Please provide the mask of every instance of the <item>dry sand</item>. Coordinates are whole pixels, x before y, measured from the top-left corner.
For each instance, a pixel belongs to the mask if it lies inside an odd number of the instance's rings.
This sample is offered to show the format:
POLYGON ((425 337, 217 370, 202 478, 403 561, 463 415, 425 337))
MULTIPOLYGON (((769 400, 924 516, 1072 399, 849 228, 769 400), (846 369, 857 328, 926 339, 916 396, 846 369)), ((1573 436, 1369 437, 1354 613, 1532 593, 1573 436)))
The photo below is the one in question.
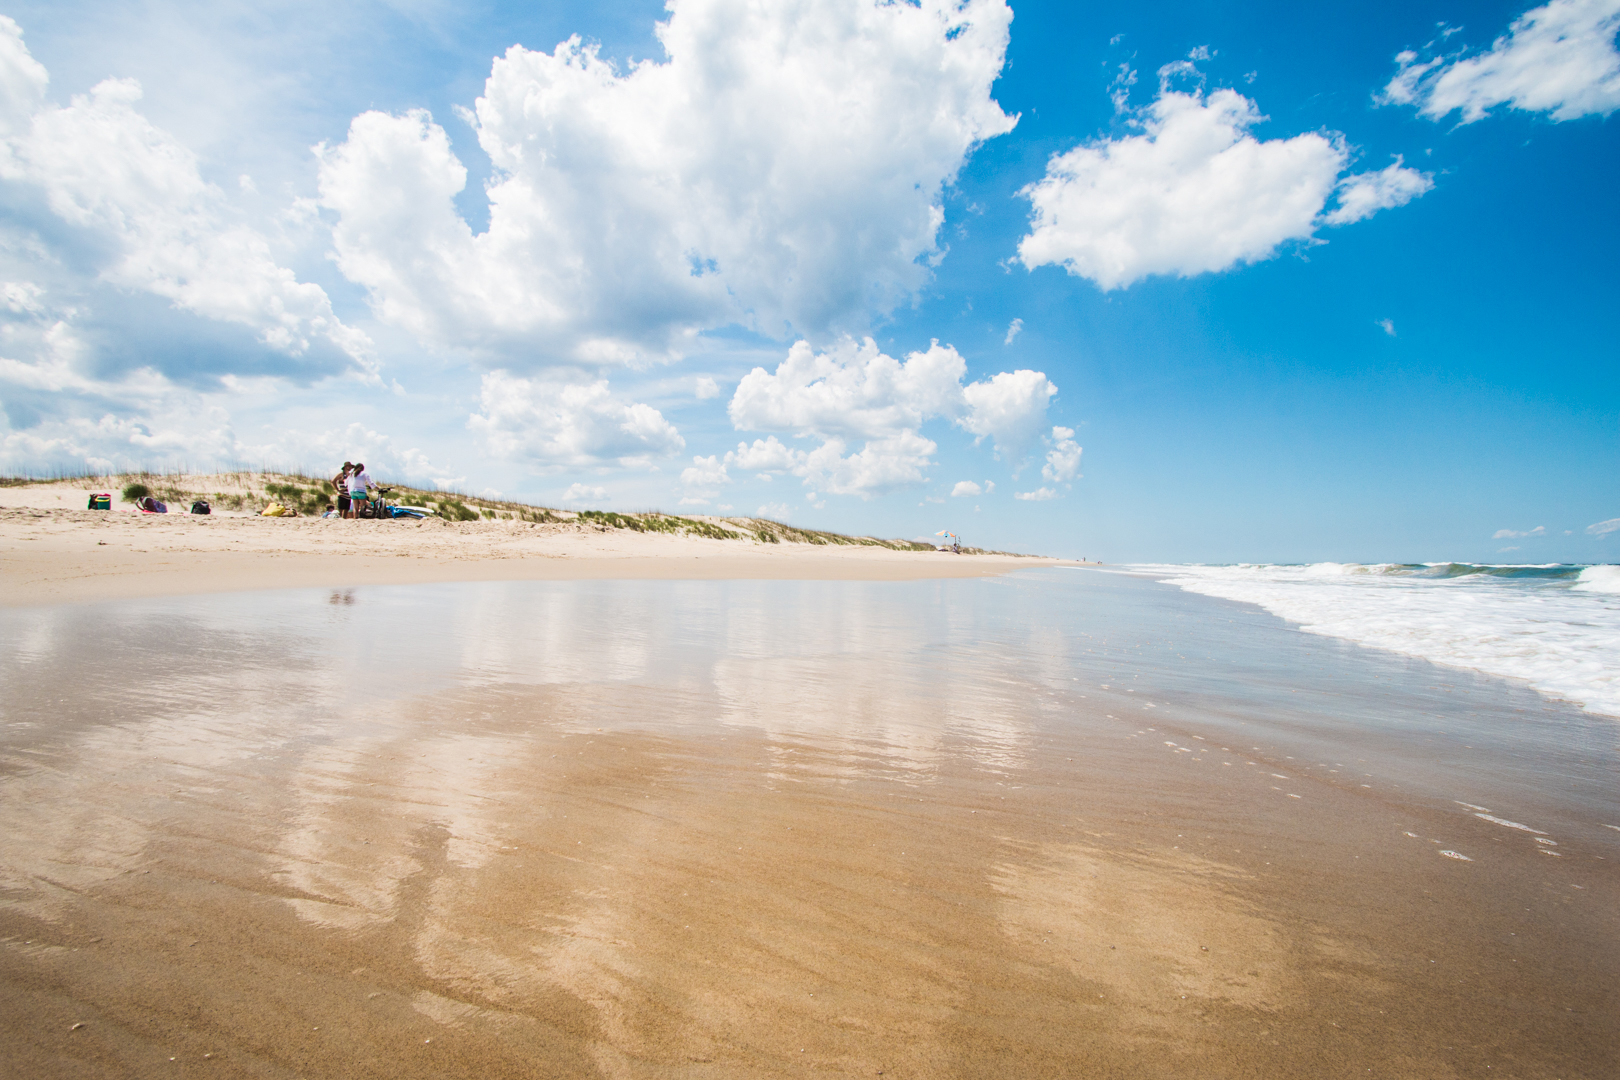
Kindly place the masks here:
MULTIPOLYGON (((984 576, 1053 563, 1057 560, 890 550, 886 548, 720 540, 567 523, 537 524, 518 521, 368 520, 270 518, 218 509, 210 516, 175 513, 148 516, 116 502, 113 511, 86 511, 87 494, 107 488, 76 481, 0 488, 0 603, 11 606, 281 588, 494 580, 627 579, 794 579, 899 580, 984 576)), ((194 478, 200 491, 214 491, 222 483, 216 478, 194 478)))

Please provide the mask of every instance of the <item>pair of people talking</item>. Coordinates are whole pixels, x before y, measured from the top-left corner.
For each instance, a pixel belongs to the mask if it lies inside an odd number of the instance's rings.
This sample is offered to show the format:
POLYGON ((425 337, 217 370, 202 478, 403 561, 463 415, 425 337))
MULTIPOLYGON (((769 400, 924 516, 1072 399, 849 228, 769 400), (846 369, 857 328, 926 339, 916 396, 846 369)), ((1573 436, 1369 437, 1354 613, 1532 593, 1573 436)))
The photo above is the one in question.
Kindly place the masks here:
POLYGON ((340 517, 349 518, 358 517, 359 503, 372 501, 371 491, 377 486, 366 470, 364 463, 354 463, 345 461, 341 471, 332 481, 337 493, 337 504, 340 517))

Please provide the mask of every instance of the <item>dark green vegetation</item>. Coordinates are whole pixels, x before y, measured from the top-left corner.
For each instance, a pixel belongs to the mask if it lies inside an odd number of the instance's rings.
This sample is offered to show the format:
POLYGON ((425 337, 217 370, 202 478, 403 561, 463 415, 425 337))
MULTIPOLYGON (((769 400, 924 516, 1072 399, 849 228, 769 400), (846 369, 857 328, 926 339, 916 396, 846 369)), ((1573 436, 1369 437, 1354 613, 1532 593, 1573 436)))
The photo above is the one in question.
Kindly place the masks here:
POLYGON ((150 490, 144 483, 132 482, 124 487, 121 494, 122 501, 133 502, 151 494, 150 490))

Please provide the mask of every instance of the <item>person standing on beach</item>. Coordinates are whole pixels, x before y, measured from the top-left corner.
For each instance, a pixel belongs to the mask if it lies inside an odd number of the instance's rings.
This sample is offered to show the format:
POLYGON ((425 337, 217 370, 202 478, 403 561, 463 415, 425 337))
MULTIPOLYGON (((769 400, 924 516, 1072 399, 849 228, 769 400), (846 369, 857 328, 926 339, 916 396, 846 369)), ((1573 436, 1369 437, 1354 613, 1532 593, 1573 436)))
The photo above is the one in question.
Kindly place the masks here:
POLYGON ((372 479, 366 471, 364 463, 355 463, 349 484, 351 495, 351 504, 354 509, 354 516, 358 517, 359 501, 369 501, 369 490, 374 484, 372 479))
POLYGON ((354 465, 346 460, 339 474, 333 478, 332 482, 337 494, 337 509, 340 518, 345 518, 349 516, 351 504, 349 493, 349 477, 354 465))

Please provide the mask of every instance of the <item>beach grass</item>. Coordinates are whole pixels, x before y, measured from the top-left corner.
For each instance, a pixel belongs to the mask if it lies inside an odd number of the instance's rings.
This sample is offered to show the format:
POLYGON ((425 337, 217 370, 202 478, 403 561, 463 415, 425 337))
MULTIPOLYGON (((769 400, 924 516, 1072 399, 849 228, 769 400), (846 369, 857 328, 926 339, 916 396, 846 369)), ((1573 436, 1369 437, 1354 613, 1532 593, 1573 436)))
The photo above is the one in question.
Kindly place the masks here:
MULTIPOLYGON (((926 541, 848 534, 799 527, 768 518, 670 514, 658 509, 619 511, 549 507, 450 488, 423 488, 401 483, 387 484, 389 502, 422 510, 447 522, 507 521, 534 524, 570 524, 607 531, 622 530, 770 544, 786 543, 838 547, 868 547, 902 551, 933 552, 938 547, 926 541)), ((239 469, 219 472, 147 471, 116 473, 81 472, 46 475, 0 477, 0 487, 16 487, 77 481, 120 492, 125 503, 148 494, 173 505, 203 498, 219 509, 257 513, 275 502, 306 516, 318 516, 335 503, 336 491, 331 479, 315 477, 300 469, 239 469)), ((1015 554, 965 546, 963 554, 1015 554)))

